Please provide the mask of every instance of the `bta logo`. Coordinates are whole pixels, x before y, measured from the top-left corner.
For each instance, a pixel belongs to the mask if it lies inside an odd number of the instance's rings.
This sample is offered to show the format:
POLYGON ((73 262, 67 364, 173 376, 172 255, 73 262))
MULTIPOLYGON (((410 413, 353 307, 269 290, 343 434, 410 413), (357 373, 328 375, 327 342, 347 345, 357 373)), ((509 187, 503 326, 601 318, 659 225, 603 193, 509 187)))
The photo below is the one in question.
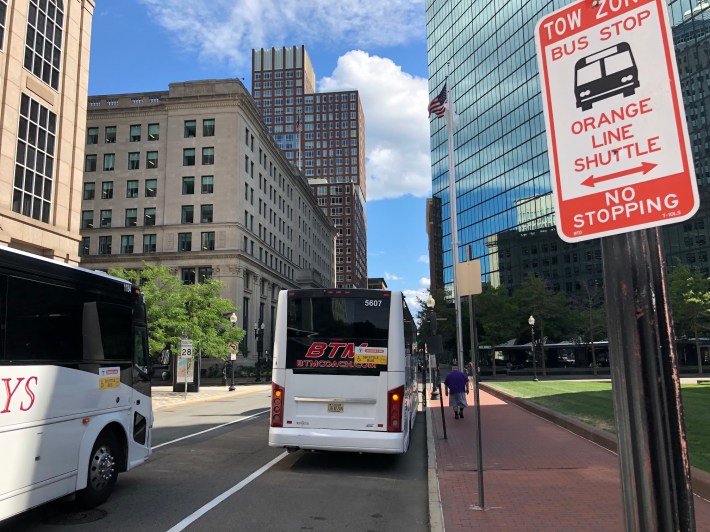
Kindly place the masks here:
POLYGON ((3 408, 0 412, 0 414, 8 413, 14 410, 27 411, 31 409, 35 402, 36 397, 33 388, 38 382, 38 377, 32 376, 28 378, 22 377, 0 379, 4 384, 3 391, 5 398, 2 402, 3 408))
MULTIPOLYGON (((329 343, 321 342, 314 342, 309 348, 305 356, 308 358, 319 358, 325 355, 329 348, 331 348, 327 355, 327 358, 334 359, 340 351, 339 358, 344 359, 350 359, 354 358, 355 344, 351 343, 333 342, 329 343)), ((368 347, 368 343, 363 343, 358 347, 363 348, 368 347)))

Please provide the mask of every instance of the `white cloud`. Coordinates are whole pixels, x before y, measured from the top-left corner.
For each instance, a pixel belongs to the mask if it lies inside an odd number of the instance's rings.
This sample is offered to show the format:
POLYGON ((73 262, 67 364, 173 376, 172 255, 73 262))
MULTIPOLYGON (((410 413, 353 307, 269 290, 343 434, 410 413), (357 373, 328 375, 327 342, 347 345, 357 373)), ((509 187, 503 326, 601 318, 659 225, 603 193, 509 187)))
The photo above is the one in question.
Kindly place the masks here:
POLYGON ((216 0, 140 0, 160 25, 173 34, 174 38, 187 49, 197 50, 201 57, 224 59, 238 67, 250 64, 252 48, 288 45, 292 38, 302 42, 325 45, 346 42, 357 47, 402 45, 417 39, 424 39, 425 23, 424 0, 340 0, 336 2, 327 0, 216 0))
POLYGON ((338 59, 338 63, 331 76, 323 78, 319 83, 319 90, 333 90, 358 89, 365 114, 366 139, 367 200, 396 198, 408 194, 418 197, 430 196, 431 184, 428 119, 426 113, 428 98, 427 80, 413 76, 405 72, 390 59, 370 55, 362 51, 350 51, 338 59))
POLYGON ((428 255, 421 255, 416 261, 424 263, 428 265, 430 260, 428 255))
MULTIPOLYGON (((317 53, 318 46, 333 46, 342 43, 361 48, 372 46, 397 46, 424 39, 424 0, 313 0, 306 2, 294 0, 139 0, 144 4, 155 21, 171 34, 176 43, 185 51, 196 52, 203 61, 223 61, 242 71, 251 65, 251 49, 256 48, 288 45, 293 42, 308 43, 312 54, 317 53)), ((431 183, 428 120, 426 114, 428 99, 427 79, 407 74, 390 59, 376 56, 354 49, 340 57, 332 74, 319 82, 319 90, 355 89, 359 91, 365 114, 366 142, 367 200, 396 198, 406 195, 426 197, 431 195, 431 183)))
POLYGON ((430 288, 430 278, 426 277, 422 277, 419 281, 419 285, 420 287, 428 292, 430 288))
POLYGON ((429 293, 428 290, 421 289, 419 290, 408 290, 403 290, 404 296, 410 311, 415 318, 421 307, 420 301, 425 301, 429 293))
POLYGON ((405 279, 402 277, 398 276, 394 274, 390 274, 389 272, 385 272, 384 276, 385 280, 390 281, 399 281, 405 279))

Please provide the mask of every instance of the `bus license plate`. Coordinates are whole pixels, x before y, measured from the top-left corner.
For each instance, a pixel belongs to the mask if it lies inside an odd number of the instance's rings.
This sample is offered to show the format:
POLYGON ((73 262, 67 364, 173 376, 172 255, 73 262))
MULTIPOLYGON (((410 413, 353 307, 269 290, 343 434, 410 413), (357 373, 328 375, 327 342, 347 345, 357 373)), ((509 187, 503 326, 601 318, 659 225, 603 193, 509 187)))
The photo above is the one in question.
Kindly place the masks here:
POLYGON ((328 412, 331 413, 343 413, 344 411, 344 407, 343 403, 328 403, 328 412))

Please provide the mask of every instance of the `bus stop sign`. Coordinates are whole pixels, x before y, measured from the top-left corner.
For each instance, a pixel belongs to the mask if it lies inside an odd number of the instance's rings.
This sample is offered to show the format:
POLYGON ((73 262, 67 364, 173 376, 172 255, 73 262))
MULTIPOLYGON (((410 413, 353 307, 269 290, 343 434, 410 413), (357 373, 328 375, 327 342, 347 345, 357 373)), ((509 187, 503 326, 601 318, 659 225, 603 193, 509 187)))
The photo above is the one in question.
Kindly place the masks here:
POLYGON ((543 17, 536 26, 535 34, 546 124, 550 172, 556 205, 556 223, 559 236, 565 241, 574 242, 682 221, 691 217, 698 210, 698 192, 682 102, 666 0, 581 0, 543 17))

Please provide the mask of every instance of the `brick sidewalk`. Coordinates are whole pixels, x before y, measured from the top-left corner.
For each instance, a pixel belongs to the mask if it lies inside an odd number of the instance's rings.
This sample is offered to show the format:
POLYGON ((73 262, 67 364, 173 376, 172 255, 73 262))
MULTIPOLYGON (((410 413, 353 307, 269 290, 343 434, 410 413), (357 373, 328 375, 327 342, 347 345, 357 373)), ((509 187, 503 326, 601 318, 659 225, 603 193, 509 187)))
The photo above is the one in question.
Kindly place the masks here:
MULTIPOLYGON (((446 398, 443 397, 447 439, 444 439, 440 401, 428 399, 428 419, 432 420, 431 438, 436 454, 436 466, 445 532, 494 531, 624 531, 624 523, 618 457, 611 452, 525 410, 480 390, 484 509, 478 509, 479 501, 476 438, 476 409, 472 406, 466 409, 466 419, 455 420, 446 398)), ((710 502, 695 496, 696 530, 710 532, 710 502)), ((473 390, 467 401, 473 406, 473 390)))

